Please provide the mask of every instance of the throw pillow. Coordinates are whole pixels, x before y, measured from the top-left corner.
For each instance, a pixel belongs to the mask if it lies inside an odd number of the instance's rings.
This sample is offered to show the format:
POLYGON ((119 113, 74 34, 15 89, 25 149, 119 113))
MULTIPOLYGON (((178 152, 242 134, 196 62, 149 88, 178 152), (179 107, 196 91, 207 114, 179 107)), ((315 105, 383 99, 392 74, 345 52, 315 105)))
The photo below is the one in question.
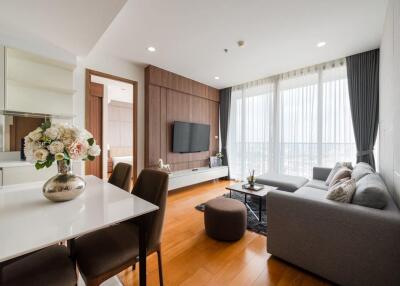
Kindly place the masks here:
POLYGON ((351 203, 363 206, 372 208, 381 209, 385 208, 388 202, 388 192, 385 184, 379 174, 374 173, 367 175, 360 179, 357 183, 357 188, 351 203))
POLYGON ((356 181, 357 182, 365 176, 367 175, 374 174, 375 172, 373 168, 368 164, 363 162, 359 162, 354 168, 352 174, 352 179, 353 177, 356 181))
POLYGON ((341 180, 346 178, 350 178, 351 176, 352 171, 349 168, 345 167, 340 167, 338 171, 336 172, 331 181, 329 185, 329 187, 331 187, 333 186, 341 180))
POLYGON ((356 190, 356 183, 354 179, 347 179, 343 181, 341 181, 328 190, 327 199, 339 202, 346 203, 350 203, 354 194, 356 190))
POLYGON ((352 164, 352 162, 337 162, 334 167, 331 171, 326 180, 326 185, 329 186, 334 176, 338 170, 342 167, 346 167, 352 170, 353 169, 352 164))

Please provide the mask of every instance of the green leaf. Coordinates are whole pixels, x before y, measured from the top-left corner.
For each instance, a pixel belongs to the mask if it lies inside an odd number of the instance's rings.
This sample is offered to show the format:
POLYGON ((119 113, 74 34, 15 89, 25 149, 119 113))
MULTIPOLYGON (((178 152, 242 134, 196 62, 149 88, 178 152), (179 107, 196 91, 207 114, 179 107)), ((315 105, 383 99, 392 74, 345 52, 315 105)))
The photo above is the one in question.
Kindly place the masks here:
POLYGON ((94 138, 90 138, 87 140, 90 146, 92 146, 95 142, 94 138))
POLYGON ((50 127, 51 126, 51 122, 50 120, 46 120, 45 122, 40 125, 42 126, 40 126, 43 131, 44 131, 50 127))
POLYGON ((69 161, 71 159, 67 151, 64 151, 64 160, 69 161))
POLYGON ((44 162, 36 162, 35 164, 35 168, 38 170, 43 168, 46 166, 42 163, 44 162))
POLYGON ((91 161, 92 161, 96 158, 93 156, 87 155, 89 156, 87 158, 91 161))
POLYGON ((49 159, 45 161, 45 166, 48 168, 51 166, 54 161, 54 159, 49 159))

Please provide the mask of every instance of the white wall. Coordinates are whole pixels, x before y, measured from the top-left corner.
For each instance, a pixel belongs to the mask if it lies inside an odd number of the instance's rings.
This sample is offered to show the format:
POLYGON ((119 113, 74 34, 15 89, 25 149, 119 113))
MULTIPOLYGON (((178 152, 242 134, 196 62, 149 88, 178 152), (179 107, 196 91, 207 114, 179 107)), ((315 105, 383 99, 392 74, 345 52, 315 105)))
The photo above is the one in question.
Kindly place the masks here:
POLYGON ((399 207, 400 205, 400 126, 399 122, 400 118, 400 1, 396 0, 389 0, 388 5, 380 51, 380 108, 379 112, 380 116, 379 120, 380 132, 380 142, 379 159, 380 171, 399 207))
POLYGON ((74 65, 76 64, 76 57, 72 54, 60 48, 53 45, 46 41, 36 38, 30 37, 25 34, 23 38, 21 37, 15 37, 8 35, 0 34, 0 45, 2 45, 19 49, 46 57, 65 62, 74 65))
POLYGON ((77 115, 74 120, 74 124, 80 127, 84 127, 85 123, 85 69, 87 68, 106 73, 125 78, 139 82, 138 83, 138 161, 138 174, 144 167, 144 67, 97 51, 96 46, 86 58, 78 58, 78 65, 74 75, 74 81, 76 92, 74 99, 74 113, 77 115))

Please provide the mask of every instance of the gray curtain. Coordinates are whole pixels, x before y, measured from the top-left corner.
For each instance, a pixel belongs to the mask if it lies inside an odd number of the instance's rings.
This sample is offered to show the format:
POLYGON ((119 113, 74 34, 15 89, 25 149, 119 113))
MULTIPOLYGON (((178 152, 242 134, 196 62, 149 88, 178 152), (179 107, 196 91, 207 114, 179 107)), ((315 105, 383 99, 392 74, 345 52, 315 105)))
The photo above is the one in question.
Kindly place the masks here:
POLYGON ((375 168, 375 161, 373 151, 378 129, 379 111, 379 49, 370 51, 350 56, 346 58, 350 102, 357 152, 357 162, 366 162, 375 168))
POLYGON ((228 162, 227 147, 226 149, 227 143, 227 137, 229 122, 229 118, 231 99, 231 88, 226 88, 221 90, 220 91, 220 121, 221 143, 221 151, 223 155, 223 157, 222 162, 224 166, 228 166, 228 162))

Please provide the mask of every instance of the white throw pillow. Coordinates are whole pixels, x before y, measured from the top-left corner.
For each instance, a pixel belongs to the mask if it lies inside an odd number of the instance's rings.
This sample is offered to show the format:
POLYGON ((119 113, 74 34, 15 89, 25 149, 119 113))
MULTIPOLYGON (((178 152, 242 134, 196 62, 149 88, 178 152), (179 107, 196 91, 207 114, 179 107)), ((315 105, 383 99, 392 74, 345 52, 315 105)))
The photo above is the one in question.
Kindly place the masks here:
POLYGON ((344 179, 328 189, 327 199, 339 202, 346 203, 350 203, 354 194, 356 190, 356 183, 354 179, 344 179))

